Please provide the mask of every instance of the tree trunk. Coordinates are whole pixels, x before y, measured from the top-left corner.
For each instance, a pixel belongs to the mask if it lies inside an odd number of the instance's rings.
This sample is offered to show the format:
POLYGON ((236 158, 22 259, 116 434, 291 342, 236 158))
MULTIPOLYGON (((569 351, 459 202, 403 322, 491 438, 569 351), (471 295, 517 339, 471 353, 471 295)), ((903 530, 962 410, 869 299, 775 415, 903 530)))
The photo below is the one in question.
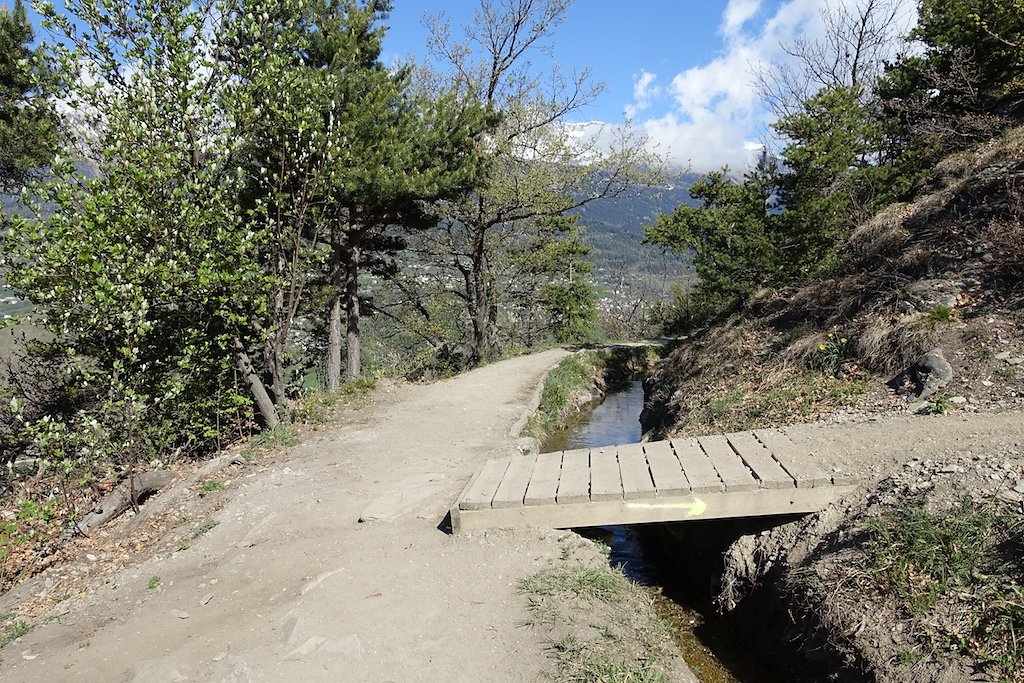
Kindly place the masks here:
POLYGON ((487 269, 484 231, 477 231, 474 237, 471 257, 472 269, 471 279, 472 283, 472 289, 469 293, 470 313, 473 329, 473 337, 471 345, 471 363, 476 366, 485 358, 489 351, 488 338, 488 318, 489 298, 487 288, 487 269))
POLYGON ((347 357, 346 380, 351 381, 359 378, 361 373, 360 335, 359 330, 360 309, 358 293, 358 274, 361 252, 361 248, 357 238, 350 234, 350 241, 344 253, 345 277, 345 297, 347 321, 346 335, 347 357))
POLYGON ((263 355, 266 369, 270 376, 270 388, 275 403, 280 404, 284 399, 283 373, 284 341, 282 332, 286 324, 284 287, 280 284, 286 280, 286 264, 279 244, 273 256, 274 262, 274 273, 277 277, 271 293, 272 304, 271 321, 271 327, 268 331, 263 355))
POLYGON ((330 280, 329 286, 331 294, 328 315, 328 343, 326 363, 326 388, 330 391, 338 390, 341 383, 341 339, 342 277, 342 248, 335 233, 332 237, 331 249, 330 280))
POLYGON ((272 429, 281 424, 276 408, 267 391, 262 380, 256 372, 241 340, 236 336, 233 341, 237 367, 249 387, 260 414, 266 426, 272 429))

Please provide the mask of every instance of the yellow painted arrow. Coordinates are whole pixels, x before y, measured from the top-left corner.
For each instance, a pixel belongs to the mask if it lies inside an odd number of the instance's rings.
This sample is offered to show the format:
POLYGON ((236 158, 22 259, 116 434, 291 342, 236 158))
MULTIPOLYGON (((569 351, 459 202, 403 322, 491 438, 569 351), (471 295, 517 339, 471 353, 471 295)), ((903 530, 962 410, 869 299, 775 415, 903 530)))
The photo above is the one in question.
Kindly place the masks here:
POLYGON ((626 503, 627 509, 651 509, 680 510, 687 510, 690 517, 698 517, 704 514, 707 509, 707 505, 701 498, 694 498, 693 502, 687 503, 626 503))

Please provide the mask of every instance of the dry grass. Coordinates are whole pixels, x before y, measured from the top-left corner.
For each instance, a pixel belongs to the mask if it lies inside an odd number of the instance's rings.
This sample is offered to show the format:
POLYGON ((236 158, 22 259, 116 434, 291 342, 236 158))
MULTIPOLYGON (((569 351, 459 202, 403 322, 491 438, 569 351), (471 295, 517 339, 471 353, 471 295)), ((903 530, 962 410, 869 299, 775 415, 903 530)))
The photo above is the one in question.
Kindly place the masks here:
POLYGON ((851 252, 864 259, 875 259, 895 252, 905 245, 911 234, 904 225, 910 211, 907 204, 898 203, 888 207, 871 219, 855 229, 850 238, 848 245, 851 252))
POLYGON ((897 373, 907 368, 924 353, 935 345, 936 335, 934 328, 922 324, 917 318, 895 321, 885 318, 878 318, 867 321, 867 325, 856 338, 856 348, 857 356, 865 367, 874 371, 886 374, 897 373))

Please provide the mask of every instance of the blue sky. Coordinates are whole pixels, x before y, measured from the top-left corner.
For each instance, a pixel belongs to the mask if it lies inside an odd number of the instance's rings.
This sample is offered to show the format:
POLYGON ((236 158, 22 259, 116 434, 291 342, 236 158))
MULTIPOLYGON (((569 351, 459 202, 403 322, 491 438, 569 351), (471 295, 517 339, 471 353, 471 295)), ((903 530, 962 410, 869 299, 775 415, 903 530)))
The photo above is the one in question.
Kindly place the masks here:
MULTIPOLYGON (((622 125, 626 116, 649 136, 652 146, 677 166, 689 166, 696 171, 707 171, 727 164, 738 170, 750 165, 771 120, 751 88, 751 66, 787 59, 779 45, 801 37, 812 39, 822 34, 821 9, 843 3, 852 6, 863 0, 619 0, 576 0, 551 42, 555 59, 565 67, 590 67, 595 78, 606 83, 606 91, 594 105, 577 113, 578 120, 605 126, 622 125)), ((395 0, 385 47, 387 59, 410 56, 419 59, 424 57, 427 33, 422 24, 423 13, 444 11, 455 29, 471 19, 476 0, 395 0)), ((903 6, 902 21, 908 29, 915 19, 916 0, 899 0, 903 6)))

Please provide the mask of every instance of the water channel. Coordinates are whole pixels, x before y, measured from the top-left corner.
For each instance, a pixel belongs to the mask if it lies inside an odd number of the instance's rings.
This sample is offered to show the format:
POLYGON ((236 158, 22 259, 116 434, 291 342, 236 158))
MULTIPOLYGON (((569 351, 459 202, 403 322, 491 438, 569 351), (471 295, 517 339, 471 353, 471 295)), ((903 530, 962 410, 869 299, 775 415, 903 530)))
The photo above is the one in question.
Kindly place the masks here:
MULTIPOLYGON (((674 627, 677 642, 687 663, 702 683, 768 683, 775 680, 758 667, 752 665, 750 656, 734 638, 726 620, 713 610, 708 586, 680 572, 676 555, 687 551, 655 525, 614 526, 577 530, 581 535, 607 543, 610 548, 610 562, 632 580, 651 591, 658 613, 674 627)), ((634 380, 625 389, 608 394, 602 402, 562 431, 551 436, 542 447, 547 452, 640 442, 642 434, 639 418, 643 405, 642 383, 634 380)))

